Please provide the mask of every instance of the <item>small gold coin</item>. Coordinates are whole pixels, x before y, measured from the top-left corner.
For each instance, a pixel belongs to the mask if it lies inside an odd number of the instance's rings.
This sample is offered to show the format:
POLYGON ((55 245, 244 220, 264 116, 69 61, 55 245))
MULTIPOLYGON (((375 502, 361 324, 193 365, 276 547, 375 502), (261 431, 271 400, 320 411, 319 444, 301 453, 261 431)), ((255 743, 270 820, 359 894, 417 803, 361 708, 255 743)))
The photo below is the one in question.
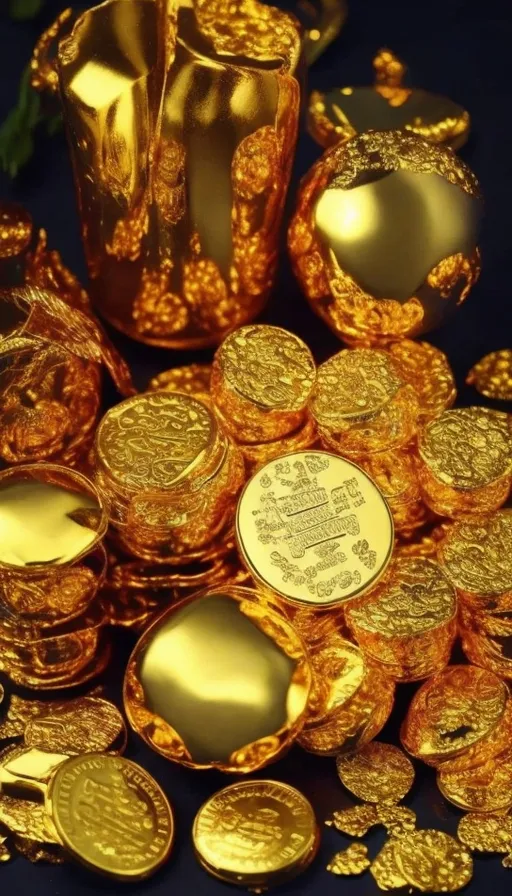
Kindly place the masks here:
POLYGON ((437 776, 437 784, 444 797, 458 807, 470 812, 492 812, 512 808, 512 751, 508 751, 470 770, 461 772, 454 772, 439 770, 437 776))
POLYGON ((471 879, 473 871, 473 863, 471 855, 463 845, 444 832, 429 829, 416 831, 402 838, 396 840, 395 853, 397 864, 401 873, 407 882, 421 891, 431 893, 455 891, 465 886, 471 879))
POLYGON ((388 890, 399 889, 407 885, 407 881, 401 872, 397 862, 395 851, 396 842, 393 840, 388 840, 384 845, 380 852, 370 865, 370 872, 381 890, 388 890))
POLYGON ((356 753, 337 757, 337 769, 339 777, 346 788, 357 797, 367 802, 378 803, 396 803, 408 793, 414 781, 414 767, 406 755, 397 747, 389 744, 373 741, 356 753))
POLYGON ((119 746, 123 746, 123 742, 126 738, 126 728, 122 715, 114 704, 106 700, 95 697, 85 697, 70 701, 64 706, 39 715, 29 721, 24 733, 25 744, 51 752, 77 754, 108 751, 119 741, 119 746))
POLYGON ((146 391, 160 391, 179 392, 198 397, 209 395, 210 387, 211 369, 211 365, 207 364, 193 364, 182 366, 161 372, 150 380, 146 391))
POLYGON ((501 814, 482 813, 469 813, 462 818, 459 823, 457 833, 459 840, 471 850, 488 853, 508 853, 512 851, 512 820, 509 815, 501 814))
POLYGON ((485 356, 472 367, 467 376, 466 382, 474 386, 479 393, 489 398, 506 401, 512 401, 512 349, 508 348, 493 352, 485 356))
POLYGON ((482 597, 488 595, 499 595, 512 590, 512 509, 503 509, 487 515, 463 519, 452 524, 440 546, 439 554, 440 562, 451 582, 460 590, 482 597))
POLYGON ((363 837, 373 827, 379 824, 379 818, 377 808, 374 804, 364 804, 337 811, 333 814, 332 818, 326 822, 327 826, 333 826, 340 832, 350 836, 363 837))
POLYGON ((174 829, 172 810, 163 791, 146 771, 131 761, 116 756, 91 753, 84 756, 72 757, 59 766, 50 782, 47 798, 47 809, 65 849, 78 861, 95 870, 119 879, 135 880, 144 878, 155 872, 167 859, 172 848, 174 829))
POLYGON ((348 848, 335 854, 327 866, 327 870, 336 875, 345 876, 351 876, 361 874, 370 867, 371 862, 368 856, 368 850, 365 844, 355 842, 351 844, 348 848))
POLYGON ((310 803, 300 792, 288 785, 274 781, 245 781, 228 786, 209 799, 196 814, 192 834, 196 854, 203 867, 221 880, 246 887, 265 887, 293 877, 308 866, 315 856, 319 840, 317 823, 310 803))
POLYGON ((236 523, 237 540, 243 560, 256 580, 296 605, 330 606, 340 604, 364 592, 381 577, 390 560, 393 543, 393 521, 388 505, 370 478, 358 467, 341 457, 322 451, 299 451, 269 462, 249 480, 239 500, 236 523))

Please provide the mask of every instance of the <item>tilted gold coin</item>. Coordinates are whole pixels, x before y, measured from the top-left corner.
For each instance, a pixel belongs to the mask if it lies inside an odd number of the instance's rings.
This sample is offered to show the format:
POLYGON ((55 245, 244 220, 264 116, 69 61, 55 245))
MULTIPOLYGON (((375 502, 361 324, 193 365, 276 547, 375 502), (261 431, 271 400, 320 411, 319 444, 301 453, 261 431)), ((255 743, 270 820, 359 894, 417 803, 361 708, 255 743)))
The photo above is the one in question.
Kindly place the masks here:
POLYGON ((150 380, 146 391, 160 391, 179 392, 199 397, 210 394, 211 365, 207 364, 194 364, 177 367, 161 372, 150 380))
POLYGON ((512 509, 504 509, 484 516, 462 519, 456 522, 448 529, 439 549, 440 562, 451 582, 461 591, 474 596, 477 602, 484 604, 486 596, 499 596, 512 590, 512 509))
POLYGON ((473 863, 471 855, 465 847, 455 839, 442 831, 429 829, 416 831, 396 841, 395 854, 398 866, 407 882, 421 891, 430 893, 455 891, 465 886, 471 879, 473 871, 473 863))
POLYGON ((192 833, 195 851, 200 863, 213 875, 227 882, 247 887, 265 887, 293 877, 308 866, 315 856, 319 841, 318 829, 313 809, 308 800, 296 789, 284 783, 266 780, 236 782, 217 793, 204 804, 196 815, 192 833))
POLYGON ((512 807, 512 750, 488 760, 481 765, 468 771, 454 772, 439 769, 437 775, 437 784, 443 796, 456 806, 470 812, 494 812, 512 807))
POLYGON ((135 880, 144 878, 155 872, 167 859, 172 848, 174 829, 172 810, 161 788, 145 770, 131 761, 115 756, 92 753, 84 756, 72 757, 62 764, 51 779, 47 795, 46 806, 65 849, 78 861, 95 870, 119 879, 135 880))
POLYGON ((28 722, 24 734, 24 740, 27 745, 54 752, 68 753, 68 755, 95 752, 104 752, 115 746, 117 741, 121 747, 126 739, 126 728, 122 715, 112 702, 96 697, 85 697, 70 701, 64 706, 40 714, 28 722))
POLYGON ((455 401, 457 393, 454 375, 446 355, 430 343, 404 339, 387 346, 387 350, 393 357, 399 368, 402 378, 414 388, 419 398, 419 421, 424 422, 434 418, 453 405, 455 401))
POLYGON ((380 852, 372 862, 370 867, 370 871, 380 889, 385 891, 389 890, 398 889, 407 886, 407 881, 401 872, 397 862, 395 851, 396 843, 393 839, 389 839, 384 845, 380 852))
POLYGON ((269 462, 249 480, 239 500, 236 522, 237 541, 243 560, 256 580, 295 605, 314 605, 320 607, 341 604, 365 591, 380 578, 389 563, 393 542, 393 523, 388 505, 374 484, 363 471, 347 460, 323 451, 300 451, 269 462))
POLYGON ((335 854, 327 866, 327 870, 336 875, 345 876, 357 875, 361 874, 370 867, 371 862, 368 855, 368 849, 365 844, 357 843, 351 843, 348 848, 335 854))
POLYGON ((337 633, 330 633, 323 638, 318 646, 314 645, 310 646, 310 657, 314 672, 314 676, 323 694, 313 712, 308 713, 307 723, 308 727, 326 724, 336 711, 352 698, 364 681, 366 670, 363 654, 358 647, 345 639, 337 633))
POLYGON ((509 697, 507 686, 493 672, 473 666, 452 665, 432 677, 419 688, 411 702, 401 730, 402 744, 408 752, 429 764, 435 765, 466 752, 494 734, 505 715, 509 697))
POLYGON ((512 349, 508 348, 493 352, 485 356, 472 367, 466 378, 467 383, 474 386, 479 393, 491 399, 507 401, 512 401, 512 349))
POLYGON ((397 747, 390 744, 372 741, 356 753, 337 757, 337 771, 342 782, 349 791, 364 801, 376 803, 387 802, 396 803, 408 793, 414 781, 414 767, 406 755, 397 747))
POLYGON ((512 818, 507 814, 475 813, 468 813, 460 819, 457 832, 457 836, 461 842, 473 851, 496 853, 510 853, 512 849, 512 818))

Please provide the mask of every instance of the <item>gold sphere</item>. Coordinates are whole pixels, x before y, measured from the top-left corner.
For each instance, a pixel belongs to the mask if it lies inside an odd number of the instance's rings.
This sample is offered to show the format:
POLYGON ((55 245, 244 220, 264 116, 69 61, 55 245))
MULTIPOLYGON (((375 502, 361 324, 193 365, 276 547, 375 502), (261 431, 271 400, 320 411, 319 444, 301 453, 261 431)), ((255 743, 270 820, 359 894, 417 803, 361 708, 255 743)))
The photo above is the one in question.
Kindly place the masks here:
POLYGON ((351 344, 368 345, 420 335, 441 324, 449 312, 464 301, 479 274, 479 251, 476 243, 481 207, 479 187, 474 174, 451 150, 433 145, 419 136, 400 131, 369 131, 327 151, 315 164, 302 181, 287 240, 294 271, 313 309, 341 339, 351 344))
POLYGON ((144 634, 136 646, 128 664, 124 685, 125 708, 131 725, 150 746, 167 758, 193 768, 212 768, 231 773, 253 772, 278 758, 292 743, 303 726, 312 684, 312 670, 303 642, 287 620, 260 599, 252 589, 231 586, 203 591, 167 609, 144 634))

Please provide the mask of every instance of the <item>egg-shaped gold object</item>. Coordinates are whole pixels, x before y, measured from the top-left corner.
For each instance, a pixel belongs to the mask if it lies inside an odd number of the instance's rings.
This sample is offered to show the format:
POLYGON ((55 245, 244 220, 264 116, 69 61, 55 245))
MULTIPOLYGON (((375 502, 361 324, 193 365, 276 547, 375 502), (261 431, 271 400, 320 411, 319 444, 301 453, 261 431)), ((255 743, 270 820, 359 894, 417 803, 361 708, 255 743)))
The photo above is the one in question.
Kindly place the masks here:
POLYGON ((151 747, 169 759, 194 768, 216 768, 225 772, 248 773, 266 765, 282 754, 293 741, 303 726, 312 682, 312 670, 303 642, 288 621, 249 589, 223 585, 201 592, 168 609, 143 635, 130 658, 124 682, 124 698, 127 715, 132 726, 151 747))
POLYGON ((341 339, 352 344, 372 344, 421 334, 441 324, 447 314, 464 301, 480 272, 477 236, 481 207, 479 186, 471 170, 448 149, 433 145, 421 137, 402 131, 369 131, 327 151, 308 172, 301 183, 296 210, 289 229, 288 244, 294 271, 311 305, 341 339))

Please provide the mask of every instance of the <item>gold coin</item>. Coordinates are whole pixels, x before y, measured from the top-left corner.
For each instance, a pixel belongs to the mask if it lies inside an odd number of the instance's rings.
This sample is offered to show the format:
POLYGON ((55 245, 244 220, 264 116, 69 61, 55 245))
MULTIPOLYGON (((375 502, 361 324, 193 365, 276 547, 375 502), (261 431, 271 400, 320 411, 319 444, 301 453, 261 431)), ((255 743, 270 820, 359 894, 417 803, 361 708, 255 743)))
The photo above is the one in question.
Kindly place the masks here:
POLYGON ((396 841, 390 839, 384 845, 380 852, 370 865, 370 871, 380 889, 385 890, 401 889, 407 885, 407 881, 401 872, 397 862, 395 851, 396 841))
POLYGON ((364 681, 366 668, 363 655, 357 646, 348 641, 337 633, 329 633, 320 643, 319 647, 311 646, 310 651, 310 658, 316 678, 323 695, 315 711, 308 714, 307 723, 308 727, 325 724, 331 716, 335 714, 337 710, 352 698, 364 681))
POLYGON ((201 397, 210 393, 211 364, 193 364, 177 367, 161 372, 150 380, 146 391, 164 391, 185 393, 189 395, 201 397))
POLYGON ((493 758, 473 769, 461 772, 451 772, 440 769, 437 774, 437 784, 443 796, 456 806, 470 812, 493 812, 512 807, 512 750, 493 758))
POLYGON ((504 509, 484 516, 462 519, 452 524, 440 546, 439 559, 450 581, 460 590, 478 596, 483 600, 484 596, 499 595, 512 590, 512 510, 504 509))
POLYGON ((459 822, 457 833, 459 840, 470 849, 474 851, 494 853, 508 853, 512 851, 512 818, 506 814, 478 813, 467 813, 459 822))
POLYGON ((411 702, 401 730, 402 744, 408 752, 426 762, 434 765, 463 753, 495 732, 504 716, 508 700, 508 688, 493 672, 473 666, 454 665, 448 667, 428 680, 418 689, 411 702))
POLYGON ((391 354, 398 366, 402 377, 406 382, 413 386, 419 398, 420 409, 418 418, 423 422, 436 417, 454 404, 457 392, 454 375, 446 355, 441 351, 427 342, 420 342, 404 339, 387 346, 387 350, 391 354))
POLYGON ((406 755, 397 747, 389 744, 373 741, 356 753, 337 757, 337 772, 344 786, 357 797, 367 802, 380 803, 389 802, 396 803, 408 793, 414 781, 414 767, 406 755))
POLYGON ((321 451, 301 451, 270 461, 250 479, 241 495, 237 509, 236 530, 238 545, 243 559, 255 579, 294 604, 324 606, 340 604, 364 592, 381 577, 390 560, 393 543, 393 522, 388 505, 375 485, 361 469, 343 458, 321 451))
POLYGON ((275 781, 258 780, 241 782, 226 787, 208 800, 197 813, 192 832, 194 845, 199 861, 210 873, 224 881, 246 887, 263 887, 288 879, 306 868, 315 856, 319 840, 317 824, 312 806, 302 794, 291 786, 275 781))
POLYGON ((347 849, 339 852, 333 857, 327 866, 327 870, 336 875, 345 876, 359 875, 369 868, 371 863, 368 854, 368 850, 365 844, 358 843, 351 843, 347 849))
POLYGON ((71 701, 61 707, 39 715, 28 721, 24 734, 25 743, 29 746, 37 747, 43 750, 73 754, 108 751, 119 741, 121 746, 126 734, 126 727, 121 714, 112 702, 96 697, 83 697, 71 701))
POLYGON ((466 383, 473 385, 480 394, 492 399, 507 401, 512 401, 512 349, 503 349, 486 355, 472 367, 467 376, 466 383))
POLYGON ((414 811, 404 806, 385 803, 377 804, 377 811, 379 823, 383 825, 391 837, 402 837, 416 829, 416 815, 414 811))
POLYGON ((73 857, 92 869, 117 878, 132 880, 144 878, 156 871, 168 858, 173 843, 174 827, 172 810, 162 790, 150 775, 135 763, 116 756, 92 754, 70 758, 59 767, 51 780, 47 796, 47 807, 61 841, 73 857))
POLYGON ((332 818, 325 822, 327 826, 333 826, 340 832, 349 836, 364 837, 370 829, 380 823, 377 808, 374 804, 363 804, 334 812, 332 818))
POLYGON ((395 853, 397 864, 401 873, 407 882, 421 891, 430 893, 455 891, 465 886, 471 879, 473 871, 473 863, 471 855, 465 847, 454 838, 443 832, 431 829, 416 831, 396 841, 395 853))
POLYGON ((465 491, 484 487, 510 474, 512 470, 511 424, 507 414, 482 407, 468 407, 446 411, 426 426, 419 438, 419 456, 437 481, 453 488, 465 491))

